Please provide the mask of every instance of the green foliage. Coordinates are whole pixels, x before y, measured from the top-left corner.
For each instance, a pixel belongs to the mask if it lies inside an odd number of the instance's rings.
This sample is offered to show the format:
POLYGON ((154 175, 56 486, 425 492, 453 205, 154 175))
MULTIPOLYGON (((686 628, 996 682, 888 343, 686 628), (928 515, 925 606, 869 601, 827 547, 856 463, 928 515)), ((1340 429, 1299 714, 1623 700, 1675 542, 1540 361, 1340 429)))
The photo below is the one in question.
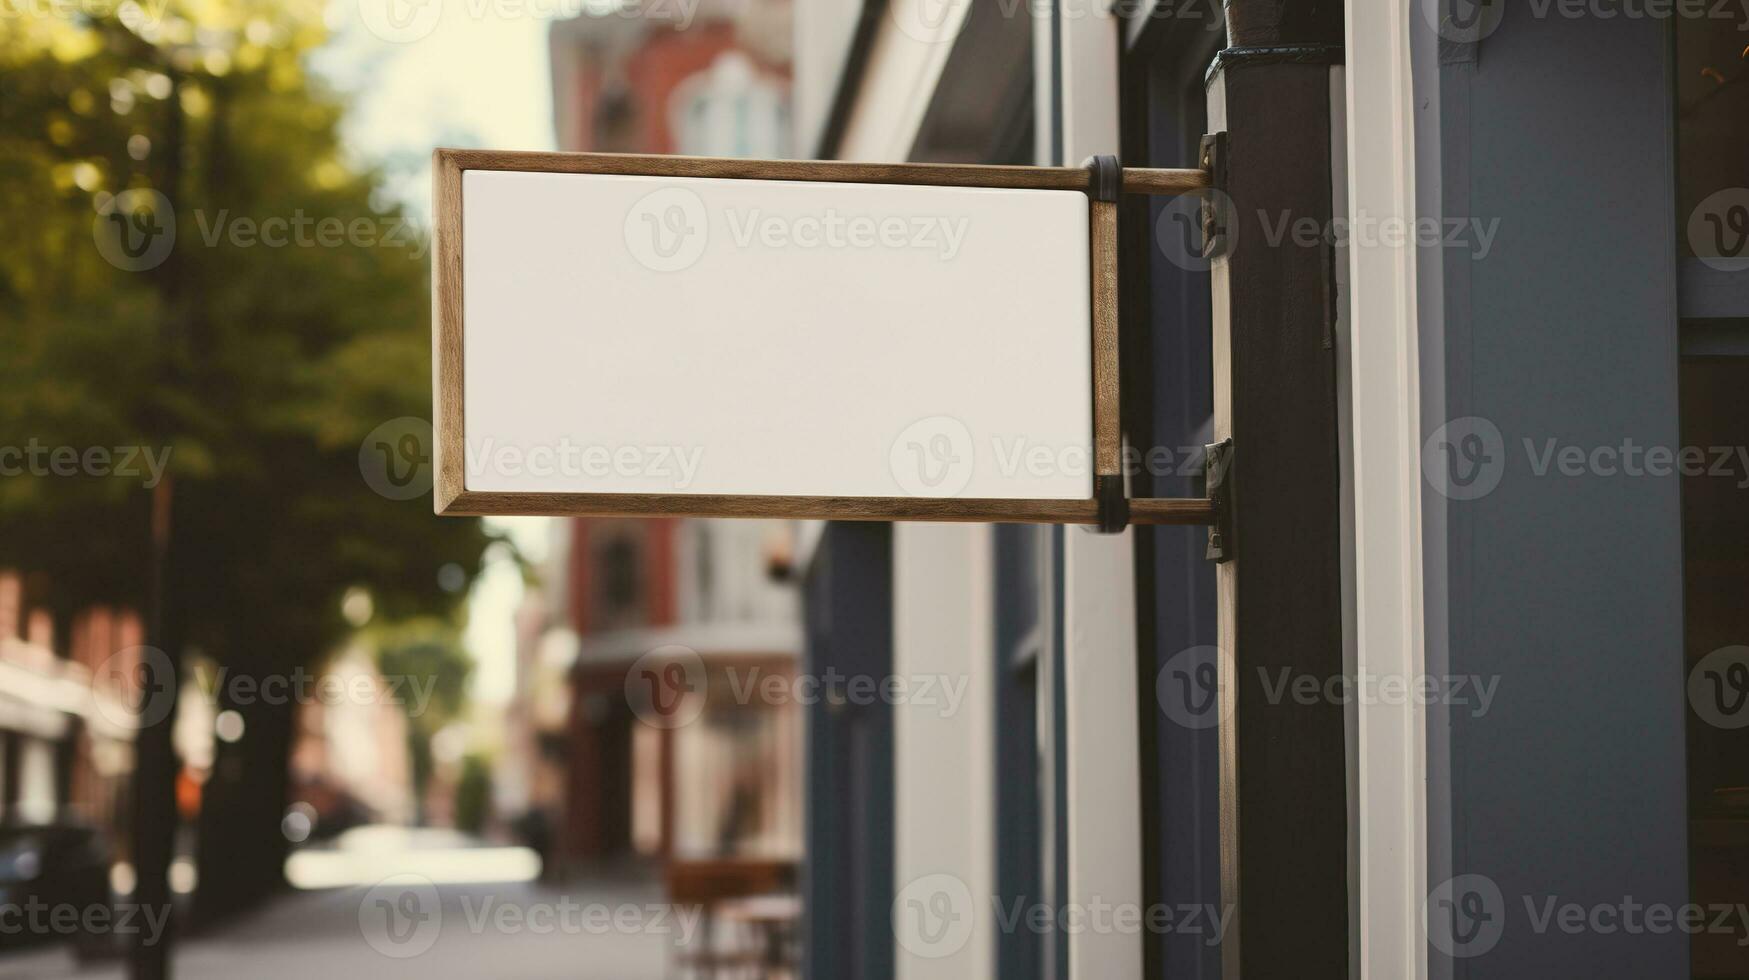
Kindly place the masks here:
POLYGON ((478 834, 483 831, 489 814, 490 789, 491 785, 490 768, 487 760, 478 755, 470 755, 464 758, 456 787, 454 819, 456 829, 465 833, 478 834))
MULTIPOLYGON (((383 617, 450 616, 461 594, 438 589, 438 570, 452 563, 472 572, 489 540, 478 521, 436 520, 425 497, 393 502, 373 492, 359 473, 359 447, 372 428, 395 417, 429 415, 428 263, 418 236, 405 245, 342 243, 238 246, 227 233, 240 220, 366 222, 375 241, 406 225, 400 208, 383 204, 381 174, 347 164, 337 129, 345 104, 305 72, 305 55, 324 40, 320 0, 153 0, 103 17, 59 12, 96 9, 93 3, 25 6, 0 22, 0 216, 0 446, 143 447, 169 452, 174 504, 170 614, 181 636, 221 661, 247 657, 272 663, 312 660, 348 628, 338 611, 345 589, 365 588, 383 617), (171 201, 177 224, 176 245, 163 264, 137 272, 115 267, 98 249, 93 223, 110 196, 132 188, 153 188, 171 201)), ((144 605, 151 493, 138 476, 0 476, 0 565, 42 572, 62 612, 96 600, 144 605)))
POLYGON ((407 737, 415 799, 423 801, 434 767, 432 737, 462 715, 467 697, 467 687, 474 661, 455 643, 453 628, 446 622, 424 621, 409 622, 371 631, 376 647, 379 672, 386 678, 404 677, 413 679, 422 689, 429 684, 429 701, 423 706, 405 698, 401 704, 408 717, 407 737))
POLYGON ((453 630, 448 622, 424 620, 404 623, 371 632, 376 645, 378 670, 384 677, 408 677, 430 686, 429 702, 423 706, 404 701, 412 731, 428 739, 461 715, 467 699, 467 687, 474 665, 472 659, 456 644, 453 630))

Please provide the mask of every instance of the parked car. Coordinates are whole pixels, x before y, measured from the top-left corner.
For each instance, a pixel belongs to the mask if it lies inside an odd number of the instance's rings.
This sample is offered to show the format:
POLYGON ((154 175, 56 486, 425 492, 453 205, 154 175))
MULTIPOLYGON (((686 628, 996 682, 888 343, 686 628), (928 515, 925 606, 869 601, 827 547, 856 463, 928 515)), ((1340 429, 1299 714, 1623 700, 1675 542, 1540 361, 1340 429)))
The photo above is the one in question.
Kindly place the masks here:
MULTIPOLYGON (((114 944, 114 930, 87 931, 85 924, 94 920, 89 910, 108 907, 111 903, 110 880, 111 855, 107 845, 94 829, 76 825, 0 826, 0 910, 0 951, 53 942, 67 941, 81 958, 110 952, 114 944), (53 910, 66 905, 78 910, 77 916, 60 913, 60 921, 74 923, 67 931, 56 928, 53 910)), ((109 911, 95 921, 111 922, 109 911)))

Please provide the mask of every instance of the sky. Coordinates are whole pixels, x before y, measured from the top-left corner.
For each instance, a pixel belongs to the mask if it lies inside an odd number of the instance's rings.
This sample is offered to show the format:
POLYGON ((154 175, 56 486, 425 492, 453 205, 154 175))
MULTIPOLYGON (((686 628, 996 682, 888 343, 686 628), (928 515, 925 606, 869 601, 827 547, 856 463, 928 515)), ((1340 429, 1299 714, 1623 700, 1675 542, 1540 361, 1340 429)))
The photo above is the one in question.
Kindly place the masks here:
MULTIPOLYGON (((326 13, 334 40, 313 59, 312 67, 353 100, 344 134, 356 162, 386 167, 394 195, 425 219, 429 216, 431 150, 438 145, 540 150, 552 149, 553 141, 546 34, 550 11, 582 10, 581 0, 334 0, 326 13)), ((465 643, 477 661, 473 694, 486 703, 507 701, 514 683, 514 614, 523 597, 522 578, 514 560, 494 548, 470 596, 465 643)), ((488 525, 512 538, 526 558, 538 561, 546 551, 547 522, 542 518, 488 519, 488 525)))
POLYGON ((429 153, 436 145, 545 150, 553 146, 547 30, 550 11, 579 10, 582 0, 331 0, 326 17, 334 39, 314 60, 315 69, 355 100, 344 133, 357 160, 388 165, 397 195, 423 216, 429 213, 429 153))

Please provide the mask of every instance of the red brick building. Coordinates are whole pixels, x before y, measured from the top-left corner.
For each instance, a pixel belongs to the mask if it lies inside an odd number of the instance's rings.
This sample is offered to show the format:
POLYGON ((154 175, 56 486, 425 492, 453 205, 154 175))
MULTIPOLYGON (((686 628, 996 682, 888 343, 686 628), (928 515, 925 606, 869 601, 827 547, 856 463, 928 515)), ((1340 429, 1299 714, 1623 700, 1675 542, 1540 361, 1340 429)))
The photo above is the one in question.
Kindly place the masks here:
MULTIPOLYGON (((737 702, 727 681, 731 676, 792 677, 800 644, 798 597, 784 576, 793 529, 783 523, 579 518, 562 524, 545 583, 548 635, 529 641, 524 661, 551 665, 554 632, 566 636, 568 701, 562 732, 536 733, 542 763, 561 769, 563 789, 553 809, 555 857, 563 867, 684 854, 766 853, 792 857, 800 848, 800 712, 792 706, 737 702), (650 661, 638 659, 662 647, 697 653, 696 691, 667 693, 686 702, 691 722, 673 727, 648 724, 649 704, 635 702, 650 661)), ((687 23, 654 16, 585 16, 552 25, 550 36, 556 140, 561 150, 767 157, 790 155, 790 9, 788 0, 705 1, 687 23)))

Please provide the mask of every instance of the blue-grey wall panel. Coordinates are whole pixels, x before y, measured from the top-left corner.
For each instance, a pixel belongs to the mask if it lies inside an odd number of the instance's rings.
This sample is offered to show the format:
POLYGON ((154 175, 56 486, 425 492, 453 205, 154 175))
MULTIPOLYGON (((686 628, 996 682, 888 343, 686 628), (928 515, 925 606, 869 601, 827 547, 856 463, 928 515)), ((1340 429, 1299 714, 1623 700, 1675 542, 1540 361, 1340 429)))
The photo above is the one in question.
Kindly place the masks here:
MULTIPOLYGON (((806 863, 802 880, 807 913, 804 975, 819 980, 892 980, 894 965, 890 911, 893 901, 893 725, 891 707, 878 700, 863 706, 840 699, 821 698, 807 708, 806 863)), ((805 591, 806 671, 810 676, 886 677, 892 674, 892 532, 890 524, 827 524, 810 569, 805 591)))
MULTIPOLYGON (((993 842, 996 871, 996 894, 1003 908, 1030 908, 1043 900, 1043 816, 1039 732, 1039 660, 1046 641, 1041 634, 1041 560, 1049 542, 1049 529, 1023 525, 997 525, 994 529, 994 573, 995 670, 996 832, 993 842)), ((1039 980, 1044 974, 1042 935, 1035 930, 1023 929, 998 930, 996 941, 996 974, 1004 980, 1039 980)))
MULTIPOLYGON (((1460 452, 1462 469, 1498 472, 1498 486, 1483 496, 1429 479, 1430 587, 1450 618, 1429 644, 1450 673, 1498 685, 1485 712, 1478 701, 1431 711, 1434 780, 1444 779, 1443 747, 1449 737, 1449 811, 1429 815, 1434 835, 1449 833, 1450 873, 1486 876, 1500 892, 1471 907, 1502 926, 1491 948, 1434 949, 1435 976, 1503 978, 1687 976, 1687 938, 1679 932, 1567 930, 1542 918, 1551 906, 1681 905, 1687 900, 1679 485, 1666 477, 1540 472, 1548 447, 1678 446, 1675 212, 1668 23, 1658 19, 1535 16, 1530 5, 1509 4, 1500 27, 1474 48, 1446 48, 1436 73, 1417 72, 1438 82, 1437 153, 1423 156, 1448 221, 1473 219, 1458 242, 1438 249, 1444 299, 1429 323, 1432 452, 1460 452), (1474 416, 1487 422, 1437 433, 1447 420, 1474 416)), ((1446 841, 1435 839, 1431 886, 1443 880, 1446 841)))

